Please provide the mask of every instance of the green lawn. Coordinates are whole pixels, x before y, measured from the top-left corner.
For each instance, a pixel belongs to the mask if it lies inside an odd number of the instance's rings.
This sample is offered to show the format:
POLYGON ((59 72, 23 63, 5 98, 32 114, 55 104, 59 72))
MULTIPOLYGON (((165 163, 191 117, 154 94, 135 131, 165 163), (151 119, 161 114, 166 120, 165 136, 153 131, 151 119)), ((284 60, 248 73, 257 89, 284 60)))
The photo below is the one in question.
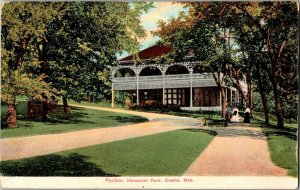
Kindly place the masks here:
MULTIPOLYGON (((111 108, 111 103, 107 101, 95 102, 88 102, 86 101, 76 102, 73 100, 68 100, 68 104, 78 105, 91 106, 102 107, 106 107, 111 108)), ((124 106, 117 104, 115 104, 115 108, 124 108, 124 106)), ((63 103, 61 102, 60 102, 61 104, 63 103)))
MULTIPOLYGON (((95 128, 99 128, 117 126, 133 123, 143 122, 148 121, 147 119, 142 117, 133 115, 116 113, 97 110, 88 109, 72 107, 72 113, 53 113, 49 114, 50 119, 46 122, 38 121, 33 121, 29 120, 23 115, 18 116, 17 128, 11 129, 1 129, 1 138, 13 137, 26 136, 46 134, 58 133, 90 129, 95 128)), ((1 120, 4 121, 6 120, 6 114, 1 114, 1 120)), ((2 106, 1 109, 2 113, 7 109, 6 106, 2 106)))
MULTIPOLYGON (((142 111, 155 113, 159 113, 173 115, 186 117, 197 118, 209 118, 208 120, 208 124, 214 126, 220 127, 224 125, 224 123, 220 112, 214 111, 182 111, 178 112, 174 111, 164 111, 150 110, 138 109, 135 111, 142 111)), ((68 103, 74 105, 94 106, 99 107, 111 107, 111 103, 107 101, 97 102, 91 102, 91 103, 84 101, 80 102, 76 102, 72 100, 68 100, 68 103)), ((127 109, 122 106, 123 105, 116 104, 115 103, 115 108, 127 109)))
POLYGON ((9 176, 178 176, 182 175, 189 166, 212 140, 215 134, 214 133, 198 129, 184 129, 131 139, 119 141, 61 152, 60 153, 13 161, 3 161, 1 164, 1 174, 9 176))
MULTIPOLYGON (((18 117, 26 117, 27 113, 27 102, 25 101, 20 101, 22 102, 18 102, 16 109, 17 109, 17 113, 18 117)), ((7 117, 7 105, 5 104, 1 104, 1 122, 7 122, 2 119, 7 117)))
POLYGON ((267 140, 272 160, 275 165, 288 169, 288 175, 297 176, 298 169, 298 165, 296 155, 297 134, 298 126, 296 122, 291 124, 285 123, 285 127, 281 129, 276 126, 276 121, 274 121, 275 116, 270 117, 270 126, 265 126, 263 116, 254 114, 255 121, 262 127, 263 131, 267 137, 267 140))
POLYGON ((297 139, 296 132, 297 128, 294 128, 286 127, 283 129, 278 129, 277 127, 272 126, 268 127, 264 127, 262 131, 266 134, 272 161, 278 166, 288 169, 288 175, 295 176, 297 176, 298 167, 297 163, 296 154, 296 149, 297 139))

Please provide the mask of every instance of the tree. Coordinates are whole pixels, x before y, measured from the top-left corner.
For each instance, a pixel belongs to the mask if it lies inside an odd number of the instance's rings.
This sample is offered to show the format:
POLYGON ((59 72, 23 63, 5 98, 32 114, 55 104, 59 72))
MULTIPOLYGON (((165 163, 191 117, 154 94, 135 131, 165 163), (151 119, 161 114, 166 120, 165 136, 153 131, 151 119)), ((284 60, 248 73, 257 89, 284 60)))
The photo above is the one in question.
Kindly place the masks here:
MULTIPOLYGON (((210 34, 206 38, 212 39, 217 37, 221 31, 230 30, 234 37, 236 43, 235 52, 228 45, 223 55, 229 54, 228 62, 235 66, 233 72, 233 81, 237 81, 241 76, 245 75, 248 83, 248 94, 245 98, 248 102, 248 106, 251 106, 251 91, 252 71, 255 65, 257 72, 263 71, 268 75, 268 79, 272 85, 275 102, 275 112, 277 116, 277 123, 278 127, 283 127, 283 113, 282 102, 287 100, 287 97, 296 97, 295 93, 296 89, 296 78, 297 42, 297 12, 296 3, 292 2, 190 2, 184 3, 190 9, 185 19, 190 22, 189 27, 185 27, 184 33, 190 33, 185 40, 189 41, 190 46, 200 52, 210 60, 211 55, 205 53, 207 49, 212 47, 210 43, 203 43, 202 45, 198 43, 200 35, 210 34), (235 59, 235 55, 241 55, 241 59, 235 59), (198 23, 207 23, 206 27, 198 23)), ((176 30, 168 29, 174 27, 171 23, 176 23, 176 20, 161 26, 158 34, 162 35, 164 41, 170 38, 165 36, 175 36, 176 30)), ((261 83, 260 73, 257 73, 258 79, 261 83)), ((184 38, 178 37, 179 41, 184 38)), ((263 97, 265 93, 261 91, 263 97)), ((186 47, 181 49, 188 49, 186 47)))
POLYGON ((184 15, 183 13, 176 19, 170 19, 169 23, 160 21, 159 26, 159 30, 154 33, 162 38, 162 43, 172 46, 173 50, 169 56, 177 61, 182 60, 184 56, 191 50, 195 55, 194 59, 198 61, 201 67, 212 73, 216 83, 221 92, 222 108, 222 116, 225 117, 227 106, 227 100, 225 90, 226 88, 225 81, 228 76, 228 64, 232 62, 229 52, 226 36, 226 28, 219 28, 217 23, 210 19, 207 19, 204 14, 199 14, 202 9, 201 4, 193 3, 188 3, 190 10, 189 15, 184 15))
POLYGON ((281 96, 282 89, 281 88, 283 81, 289 81, 289 85, 295 87, 295 70, 290 69, 295 67, 297 54, 295 40, 297 33, 297 12, 296 3, 290 2, 261 2, 252 4, 246 3, 240 3, 235 6, 241 11, 245 21, 245 25, 252 29, 252 31, 259 32, 261 37, 257 38, 263 45, 262 51, 255 53, 261 55, 260 57, 266 56, 269 59, 263 59, 259 67, 265 71, 268 75, 268 77, 272 84, 275 101, 275 110, 277 118, 277 127, 284 127, 283 117, 284 117, 282 105, 282 100, 283 96, 281 96), (282 75, 285 75, 283 80, 281 81, 282 75), (292 59, 288 59, 289 56, 292 59))
POLYGON ((2 41, 1 45, 2 51, 2 65, 1 74, 2 89, 1 100, 8 104, 8 117, 7 121, 9 129, 16 127, 16 97, 19 95, 24 95, 41 99, 41 94, 51 94, 50 84, 45 83, 43 80, 45 76, 43 74, 35 75, 26 72, 28 67, 38 67, 39 65, 38 57, 36 51, 34 50, 35 42, 45 38, 45 25, 47 25, 57 13, 55 12, 59 9, 60 5, 56 3, 53 4, 49 3, 40 4, 19 2, 12 2, 4 4, 2 11, 1 34, 2 41), (45 9, 50 9, 47 13, 40 11, 45 9))
POLYGON ((67 103, 67 98, 79 101, 83 100, 83 97, 99 97, 108 96, 107 91, 108 86, 99 76, 105 69, 109 65, 116 61, 116 53, 125 50, 132 52, 136 51, 138 48, 137 38, 143 37, 145 33, 140 24, 139 20, 141 11, 147 11, 152 5, 148 3, 136 3, 130 4, 126 3, 104 2, 77 2, 68 4, 69 9, 64 15, 50 24, 47 31, 47 42, 43 43, 47 66, 45 71, 48 75, 47 82, 51 82, 60 92, 63 97, 64 106, 66 109, 67 103))
POLYGON ((152 5, 151 3, 138 3, 88 2, 15 2, 11 3, 6 3, 3 8, 2 27, 2 91, 1 99, 8 104, 8 127, 16 127, 16 96, 24 94, 31 97, 36 96, 42 99, 41 95, 48 96, 52 94, 63 97, 65 109, 67 105, 67 97, 77 100, 80 100, 89 93, 101 94, 103 87, 99 75, 108 64, 112 64, 116 59, 115 54, 125 49, 130 52, 136 51, 138 48, 137 38, 143 37, 144 31, 140 24, 140 16, 143 11, 147 11, 152 5))

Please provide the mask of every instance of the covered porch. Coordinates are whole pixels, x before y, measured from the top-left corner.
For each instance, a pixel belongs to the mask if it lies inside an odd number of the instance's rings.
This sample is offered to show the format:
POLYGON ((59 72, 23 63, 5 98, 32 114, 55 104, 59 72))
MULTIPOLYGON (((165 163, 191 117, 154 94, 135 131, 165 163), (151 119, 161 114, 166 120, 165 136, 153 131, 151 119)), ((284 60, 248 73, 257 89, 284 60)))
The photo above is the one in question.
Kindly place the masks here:
MULTIPOLYGON (((112 107, 114 107, 114 91, 125 91, 130 92, 133 103, 138 105, 148 100, 158 101, 164 104, 174 105, 178 105, 184 109, 191 110, 215 110, 217 111, 221 109, 221 99, 220 91, 211 73, 205 72, 199 68, 197 62, 181 62, 183 63, 165 64, 166 65, 158 64, 145 64, 147 63, 140 64, 126 63, 120 64, 112 68, 112 107)), ((234 100, 238 100, 237 90, 228 88, 226 94, 229 101, 234 100)))

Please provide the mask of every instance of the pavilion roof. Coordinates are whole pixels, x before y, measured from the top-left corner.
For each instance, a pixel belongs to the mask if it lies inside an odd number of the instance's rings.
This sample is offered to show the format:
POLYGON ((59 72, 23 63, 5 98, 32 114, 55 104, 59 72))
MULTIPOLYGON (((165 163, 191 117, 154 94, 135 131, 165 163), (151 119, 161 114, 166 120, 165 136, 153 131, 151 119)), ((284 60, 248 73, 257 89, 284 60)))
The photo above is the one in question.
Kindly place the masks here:
MULTIPOLYGON (((168 46, 162 45, 156 45, 149 47, 139 52, 138 55, 141 60, 153 59, 154 58, 162 55, 171 52, 172 48, 168 46)), ((123 58, 118 61, 129 61, 133 60, 133 55, 129 55, 129 56, 123 58)))

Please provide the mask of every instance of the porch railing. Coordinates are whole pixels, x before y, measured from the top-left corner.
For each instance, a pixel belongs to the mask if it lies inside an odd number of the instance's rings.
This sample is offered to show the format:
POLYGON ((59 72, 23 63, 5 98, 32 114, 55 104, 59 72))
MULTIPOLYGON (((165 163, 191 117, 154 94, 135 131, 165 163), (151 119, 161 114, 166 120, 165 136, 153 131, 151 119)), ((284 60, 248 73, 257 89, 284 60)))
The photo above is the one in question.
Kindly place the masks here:
MULTIPOLYGON (((166 75, 165 74, 164 79, 162 75, 149 76, 139 76, 139 77, 137 81, 137 76, 131 77, 117 77, 113 79, 114 83, 114 89, 117 90, 133 90, 137 89, 137 87, 140 89, 158 89, 163 88, 163 80, 164 82, 164 87, 167 88, 187 88, 191 86, 191 78, 190 74, 179 74, 175 75, 166 75)), ((216 84, 212 76, 212 74, 208 73, 193 73, 192 76, 192 86, 195 87, 199 87, 216 86, 216 84)))

